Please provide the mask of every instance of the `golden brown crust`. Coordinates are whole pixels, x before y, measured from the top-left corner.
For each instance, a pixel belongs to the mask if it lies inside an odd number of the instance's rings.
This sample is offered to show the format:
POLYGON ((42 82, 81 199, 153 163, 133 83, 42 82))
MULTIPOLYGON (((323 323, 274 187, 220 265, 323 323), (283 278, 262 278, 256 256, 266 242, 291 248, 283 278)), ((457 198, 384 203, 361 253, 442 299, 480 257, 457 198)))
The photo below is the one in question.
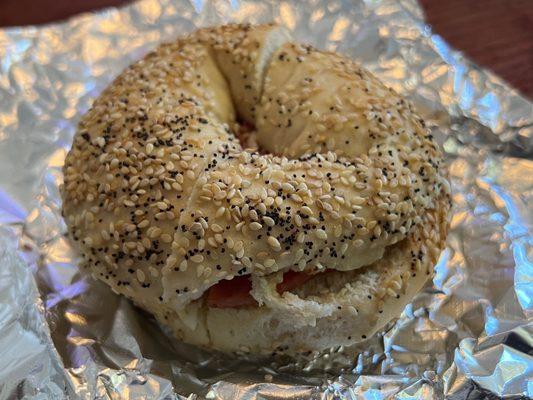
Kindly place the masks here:
MULTIPOLYGON (((202 30, 174 43, 163 45, 124 71, 96 101, 90 111, 83 117, 64 166, 63 211, 71 236, 94 275, 163 319, 187 309, 211 286, 220 280, 247 273, 266 282, 278 271, 327 268, 348 271, 378 263, 397 247, 412 250, 419 245, 423 252, 421 263, 429 266, 443 247, 450 200, 441 154, 423 123, 407 102, 353 62, 342 57, 294 44, 282 45, 286 36, 274 25, 259 26, 233 26, 202 30), (279 156, 244 151, 229 129, 235 124, 235 108, 242 118, 255 120, 259 145, 279 156)), ((260 302, 267 302, 255 288, 253 293, 260 302)))

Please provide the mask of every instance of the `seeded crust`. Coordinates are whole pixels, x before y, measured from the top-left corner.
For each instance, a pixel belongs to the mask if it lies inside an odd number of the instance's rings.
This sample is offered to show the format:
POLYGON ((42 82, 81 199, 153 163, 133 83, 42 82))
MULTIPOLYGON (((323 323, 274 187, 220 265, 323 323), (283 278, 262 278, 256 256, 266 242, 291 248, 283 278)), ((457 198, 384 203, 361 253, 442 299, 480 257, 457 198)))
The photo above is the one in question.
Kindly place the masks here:
POLYGON ((85 265, 95 276, 172 326, 176 335, 184 340, 228 351, 237 350, 243 344, 252 352, 267 352, 280 345, 294 344, 290 351, 317 349, 340 341, 343 329, 326 341, 318 327, 300 341, 290 342, 295 327, 335 324, 352 329, 355 323, 366 336, 393 317, 424 283, 445 242, 450 197, 439 149, 410 104, 350 60, 303 45, 284 44, 288 35, 276 25, 235 25, 203 30, 159 48, 123 72, 95 102, 90 111, 83 117, 64 165, 63 212, 72 239, 83 256, 85 265), (358 288, 303 299, 294 294, 276 295, 275 283, 287 269, 316 271, 326 269, 345 271, 347 285, 358 288), (252 294, 262 306, 255 309, 231 310, 208 309, 201 295, 218 281, 251 274, 254 286, 252 294), (244 151, 229 128, 235 126, 236 114, 256 126, 256 141, 271 155, 244 151), (243 333, 230 335, 221 323, 231 316, 247 322, 243 333), (387 318, 370 318, 381 305, 387 318), (309 316, 293 302, 306 307, 313 302, 309 316), (375 289, 367 300, 359 295, 375 289), (407 293, 400 302, 394 294, 407 293), (354 314, 349 305, 363 311, 354 314))

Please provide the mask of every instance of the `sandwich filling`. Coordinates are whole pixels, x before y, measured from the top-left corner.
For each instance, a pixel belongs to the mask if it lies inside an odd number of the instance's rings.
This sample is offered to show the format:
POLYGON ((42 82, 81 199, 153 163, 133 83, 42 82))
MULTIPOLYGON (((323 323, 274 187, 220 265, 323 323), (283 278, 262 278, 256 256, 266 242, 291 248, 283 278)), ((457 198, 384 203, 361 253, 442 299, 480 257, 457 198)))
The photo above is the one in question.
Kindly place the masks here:
MULTIPOLYGON (((259 305, 251 294, 252 286, 252 282, 249 276, 240 276, 229 280, 220 281, 208 290, 206 300, 208 306, 216 308, 233 308, 256 307, 259 305)), ((288 271, 283 274, 283 280, 276 285, 276 289, 279 294, 296 289, 308 281, 313 278, 314 274, 304 271, 288 271)))

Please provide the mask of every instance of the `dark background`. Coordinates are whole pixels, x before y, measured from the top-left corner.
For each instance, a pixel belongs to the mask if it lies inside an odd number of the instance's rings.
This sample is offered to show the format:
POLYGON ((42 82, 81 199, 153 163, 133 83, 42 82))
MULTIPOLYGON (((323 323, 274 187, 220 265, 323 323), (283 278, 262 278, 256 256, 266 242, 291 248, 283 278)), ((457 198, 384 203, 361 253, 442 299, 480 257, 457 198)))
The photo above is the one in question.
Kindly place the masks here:
MULTIPOLYGON (((490 69, 530 98, 533 98, 533 0, 419 0, 425 11, 428 23, 433 26, 434 31, 445 38, 445 40, 455 48, 462 51, 478 64, 490 69)), ((12 26, 44 23, 64 19, 73 14, 127 3, 126 0, 0 0, 0 26, 12 26)))

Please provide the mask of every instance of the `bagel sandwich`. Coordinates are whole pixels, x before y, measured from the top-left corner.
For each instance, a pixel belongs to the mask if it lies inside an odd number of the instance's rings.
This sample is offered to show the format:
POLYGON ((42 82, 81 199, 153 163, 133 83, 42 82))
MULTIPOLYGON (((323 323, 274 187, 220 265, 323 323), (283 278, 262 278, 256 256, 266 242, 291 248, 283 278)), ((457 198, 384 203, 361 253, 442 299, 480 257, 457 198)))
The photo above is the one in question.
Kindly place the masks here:
POLYGON ((227 352, 300 354, 364 341, 399 314, 431 277, 445 242, 449 223, 451 198, 441 149, 411 104, 366 70, 346 57, 292 42, 288 33, 276 24, 257 25, 231 25, 202 29, 171 43, 163 44, 120 74, 95 101, 90 110, 82 117, 64 166, 63 213, 71 240, 83 257, 82 268, 151 313, 182 341, 227 352), (235 132, 245 124, 260 150, 244 148, 235 132))

